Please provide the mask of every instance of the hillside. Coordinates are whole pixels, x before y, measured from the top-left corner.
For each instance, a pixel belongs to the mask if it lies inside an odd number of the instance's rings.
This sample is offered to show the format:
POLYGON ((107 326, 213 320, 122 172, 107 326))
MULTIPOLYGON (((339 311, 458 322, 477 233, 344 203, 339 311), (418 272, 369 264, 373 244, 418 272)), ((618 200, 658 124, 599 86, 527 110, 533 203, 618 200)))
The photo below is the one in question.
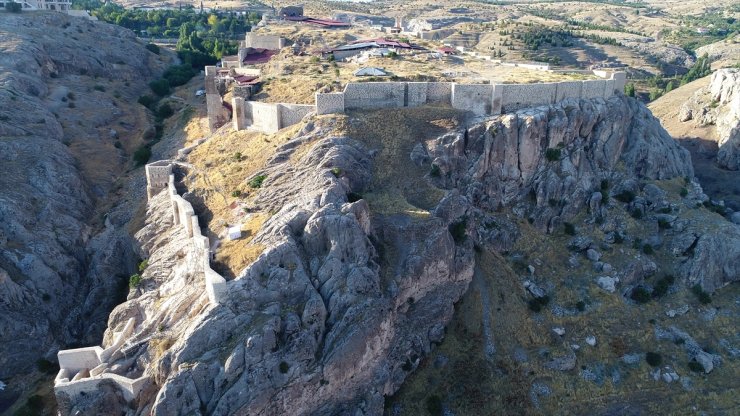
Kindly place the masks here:
MULTIPOLYGON (((129 31, 117 27, 55 13, 34 13, 15 15, 3 13, 0 22, 0 162, 3 170, 0 179, 0 354, 0 379, 8 386, 0 390, 0 412, 24 403, 26 397, 34 393, 37 381, 54 375, 57 349, 94 342, 102 336, 109 310, 124 299, 128 276, 135 270, 137 257, 126 225, 134 215, 144 190, 135 185, 128 187, 128 171, 132 168, 131 153, 153 136, 153 125, 146 109, 136 103, 136 98, 148 89, 147 82, 162 72, 171 58, 150 53, 129 31)), ((48 383, 39 393, 48 397, 48 383)))

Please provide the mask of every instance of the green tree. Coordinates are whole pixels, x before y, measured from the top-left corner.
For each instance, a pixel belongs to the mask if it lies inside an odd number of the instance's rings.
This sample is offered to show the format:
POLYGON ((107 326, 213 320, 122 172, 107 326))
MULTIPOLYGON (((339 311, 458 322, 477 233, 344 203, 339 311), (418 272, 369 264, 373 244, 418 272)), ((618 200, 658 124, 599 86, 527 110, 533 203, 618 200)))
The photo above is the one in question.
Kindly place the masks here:
POLYGON ((635 88, 634 83, 630 83, 625 86, 625 92, 624 90, 625 95, 631 97, 635 97, 635 88))

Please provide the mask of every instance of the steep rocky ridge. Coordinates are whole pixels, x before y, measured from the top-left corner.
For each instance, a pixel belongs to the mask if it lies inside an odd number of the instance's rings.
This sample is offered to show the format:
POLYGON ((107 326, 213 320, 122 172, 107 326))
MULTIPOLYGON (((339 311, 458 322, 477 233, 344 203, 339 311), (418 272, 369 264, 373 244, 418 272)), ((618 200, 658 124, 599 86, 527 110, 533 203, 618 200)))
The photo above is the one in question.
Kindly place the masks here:
MULTIPOLYGON (((101 409, 136 414, 381 414, 385 396, 390 396, 444 337, 456 303, 476 276, 491 274, 498 265, 487 256, 509 253, 523 244, 536 248, 533 238, 549 244, 569 220, 580 230, 595 229, 602 241, 577 237, 567 244, 598 262, 600 249, 613 259, 614 271, 601 263, 598 269, 617 278, 611 299, 623 298, 658 270, 680 274, 679 289, 697 283, 710 293, 737 279, 740 255, 739 227, 696 205, 707 199, 694 181, 689 153, 675 143, 646 108, 634 100, 617 95, 609 99, 575 100, 495 117, 468 126, 450 117, 454 110, 403 109, 311 118, 292 140, 276 148, 273 158, 255 172, 266 177, 259 190, 250 195, 249 211, 270 213, 250 243, 265 246, 261 255, 235 275, 222 305, 207 304, 202 278, 189 263, 193 247, 172 224, 170 206, 164 192, 149 200, 147 226, 136 235, 149 262, 142 284, 111 315, 106 340, 131 317, 137 328, 109 369, 127 377, 151 377, 132 410, 107 388, 71 401, 64 393, 57 395, 64 414, 97 414, 101 409), (673 228, 659 239, 672 249, 650 257, 612 247, 624 239, 636 243, 665 222, 673 228), (408 185, 435 188, 443 198, 420 203, 408 185), (446 128, 442 135, 419 128, 405 136, 410 118, 446 128), (377 141, 378 119, 390 123, 385 140, 377 141), (685 180, 686 194, 678 199, 675 185, 685 180), (397 166, 388 150, 406 159, 406 165, 397 166)), ((521 304, 528 291, 539 298, 565 278, 553 276, 553 281, 515 288, 496 299, 489 295, 492 282, 478 280, 475 286, 487 310, 521 304)), ((203 195, 193 180, 205 166, 182 166, 179 186, 196 206, 203 195)), ((498 335, 492 330, 486 334, 487 355, 495 355, 498 335)), ((212 144, 229 137, 223 130, 209 139, 212 144)))
POLYGON ((102 334, 109 311, 122 297, 128 274, 134 269, 136 258, 133 241, 124 227, 136 210, 130 205, 118 205, 115 193, 123 187, 122 172, 130 167, 129 154, 142 143, 149 121, 144 108, 134 102, 147 87, 146 82, 164 69, 165 60, 147 51, 131 32, 114 26, 54 13, 3 14, 0 24, 0 177, 0 344, 0 379, 8 385, 0 394, 0 411, 6 408, 22 393, 32 393, 38 363, 55 362, 56 351, 60 348, 96 342, 102 334))

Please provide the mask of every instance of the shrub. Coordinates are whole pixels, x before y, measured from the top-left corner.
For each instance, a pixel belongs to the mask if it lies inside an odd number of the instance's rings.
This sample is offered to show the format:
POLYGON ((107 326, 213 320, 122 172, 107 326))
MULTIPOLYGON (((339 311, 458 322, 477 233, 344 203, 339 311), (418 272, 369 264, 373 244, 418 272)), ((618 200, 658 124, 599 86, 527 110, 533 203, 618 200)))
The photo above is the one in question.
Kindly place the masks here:
POLYGON ((561 150, 557 148, 547 148, 545 152, 545 156, 548 161, 556 161, 560 159, 561 155, 561 150))
POLYGON ((168 103, 164 103, 159 106, 159 107, 157 111, 157 117, 164 119, 171 117, 174 113, 174 111, 168 103))
POLYGON ((160 47, 157 45, 152 43, 148 43, 145 47, 146 49, 155 54, 159 55, 160 53, 160 47))
POLYGON ((430 171, 430 176, 433 177, 439 178, 441 176, 441 172, 439 166, 435 165, 437 164, 432 164, 430 171))
POLYGON ((349 192, 347 195, 347 198, 348 202, 353 203, 363 199, 363 197, 361 194, 353 192, 349 192))
POLYGON ((39 358, 36 362, 37 369, 41 372, 48 374, 54 374, 58 372, 59 368, 57 364, 44 358, 39 358))
POLYGON ((549 296, 546 295, 541 297, 536 297, 528 301, 528 307, 531 311, 536 312, 536 313, 541 311, 543 307, 547 305, 548 304, 550 299, 549 296))
POLYGON ((281 361, 279 365, 279 371, 283 374, 287 373, 290 367, 288 363, 284 361, 281 361))
POLYGON ((581 312, 585 311, 586 307, 586 305, 584 301, 578 301, 576 304, 576 306, 577 310, 581 312))
POLYGON ((663 219, 659 219, 658 221, 658 225, 660 229, 669 229, 672 227, 669 221, 663 219))
POLYGON ((93 87, 94 90, 102 92, 105 92, 106 89, 105 88, 103 85, 99 85, 99 84, 93 87))
POLYGON ((619 231, 615 231, 614 234, 614 243, 617 244, 622 244, 624 241, 624 236, 619 231))
POLYGON ((700 373, 704 373, 706 371, 705 370, 702 364, 695 360, 691 360, 688 364, 689 369, 694 372, 700 373))
POLYGON ((261 187, 263 183, 266 178, 266 175, 257 175, 248 182, 248 185, 252 188, 261 188, 261 187))
POLYGON ((564 232, 569 235, 576 235, 576 231, 575 227, 572 223, 566 222, 563 223, 564 227, 564 232))
POLYGON ((634 288, 631 293, 630 298, 639 304, 645 304, 651 300, 651 294, 648 290, 641 286, 637 286, 639 287, 634 288))
POLYGON ((457 221, 450 224, 448 228, 451 235, 456 244, 462 244, 466 239, 466 232, 467 218, 463 217, 463 218, 457 221))
POLYGON ((706 292, 702 289, 701 285, 697 283, 693 286, 692 286, 691 290, 692 292, 702 304, 707 304, 711 303, 711 296, 706 292))
POLYGON ((624 190, 619 193, 619 194, 615 195, 615 198, 620 201, 625 203, 629 203, 633 201, 635 199, 635 195, 634 192, 628 190, 624 190))
POLYGON ((241 192, 240 190, 236 190, 232 192, 231 196, 236 198, 240 197, 242 193, 241 192))
POLYGON ((51 299, 51 295, 47 294, 49 293, 44 293, 42 296, 42 300, 45 302, 49 302, 51 299))
POLYGON ((148 108, 157 101, 157 99, 151 96, 147 95, 143 95, 138 98, 137 102, 142 105, 148 108))
POLYGON ((336 177, 339 177, 341 175, 342 171, 340 168, 335 167, 331 169, 331 173, 336 177))
POLYGON ((646 355, 646 361, 649 365, 653 367, 657 367, 661 365, 662 361, 662 357, 660 353, 652 352, 647 352, 646 355))
POLYGON ((240 152, 236 152, 233 157, 234 160, 237 161, 237 162, 242 160, 242 153, 240 152))
POLYGON ((646 243, 642 247, 643 254, 650 255, 654 254, 654 250, 652 246, 651 245, 646 243))
POLYGON ((138 166, 142 166, 148 162, 151 156, 151 149, 145 145, 140 147, 135 151, 133 155, 133 159, 137 167, 138 166))
POLYGON ((146 260, 142 260, 138 265, 138 268, 139 272, 143 272, 148 266, 148 259, 144 259, 146 260))
POLYGON ((170 91, 170 85, 167 79, 161 79, 150 82, 149 85, 152 91, 159 96, 163 96, 167 95, 170 91))
POLYGON ((167 81, 170 87, 174 87, 186 84, 191 78, 197 74, 197 71, 193 69, 191 65, 186 64, 170 66, 163 74, 163 79, 167 81))
POLYGON ((439 416, 443 415, 443 408, 442 401, 440 397, 436 395, 430 395, 426 400, 426 408, 428 413, 433 416, 439 416))
POLYGON ((129 287, 133 289, 139 286, 142 280, 142 279, 141 275, 137 273, 130 276, 129 281, 129 287))
POLYGON ((642 211, 639 209, 633 209, 630 214, 633 218, 637 219, 641 219, 643 215, 642 211))
POLYGON ((13 1, 9 1, 11 2, 7 2, 5 6, 7 11, 13 13, 19 13, 22 11, 22 7, 21 3, 17 3, 13 1))
POLYGON ((680 196, 682 197, 686 197, 688 194, 688 190, 684 187, 682 187, 680 191, 680 196))
POLYGON ((74 93, 72 92, 68 92, 67 97, 70 100, 75 100, 76 97, 74 93))
POLYGON ((676 278, 672 275, 666 275, 659 279, 656 283, 653 290, 652 295, 653 298, 658 298, 664 296, 667 292, 670 287, 674 282, 676 278))
POLYGON ((76 108, 76 106, 74 102, 70 101, 68 104, 68 108, 76 108))

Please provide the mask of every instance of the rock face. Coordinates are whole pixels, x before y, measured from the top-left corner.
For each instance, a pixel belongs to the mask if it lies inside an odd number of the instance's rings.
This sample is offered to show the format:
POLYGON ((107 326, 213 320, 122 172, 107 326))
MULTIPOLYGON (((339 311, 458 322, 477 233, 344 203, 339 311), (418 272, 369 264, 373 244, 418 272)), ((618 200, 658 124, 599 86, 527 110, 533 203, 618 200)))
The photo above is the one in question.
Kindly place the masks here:
MULTIPOLYGON (((263 171, 266 178, 254 204, 274 213, 252 240, 267 249, 231 281, 226 301, 219 305, 209 304, 189 253, 194 249, 180 227, 173 227, 168 199, 162 192, 149 201, 147 225, 136 235, 149 262, 142 284, 111 315, 105 342, 130 317, 136 320, 134 335, 124 344, 123 353, 109 363, 111 371, 132 378, 147 375, 151 379, 135 402, 136 413, 161 415, 180 414, 382 414, 384 395, 391 395, 445 333, 455 303, 467 289, 473 275, 473 243, 501 251, 518 238, 517 224, 493 213, 503 206, 547 232, 589 205, 599 215, 600 205, 588 204, 605 179, 618 189, 639 191, 637 180, 694 176, 688 154, 669 137, 645 107, 633 99, 617 96, 608 99, 580 100, 503 115, 426 142, 423 148, 414 147, 407 163, 433 163, 440 172, 428 178, 449 191, 423 221, 402 215, 374 215, 365 200, 355 198, 372 179, 374 152, 352 138, 333 136, 308 124, 296 138, 279 148, 263 171), (296 161, 290 161, 300 146, 311 148, 296 161)), ((124 404, 104 390, 73 400, 61 396, 62 414, 90 414, 124 404)), ((575 367, 573 353, 550 365, 564 371, 575 367)), ((702 277, 704 283, 730 281, 713 268, 702 277)), ((698 268, 697 256, 681 253, 689 267, 698 268)), ((645 187, 649 198, 662 198, 661 190, 645 187)), ((586 252, 594 243, 590 240, 580 244, 586 252)), ((734 236, 725 242, 739 246, 734 236)))
POLYGON ((478 207, 491 211, 504 206, 513 206, 515 212, 529 219, 536 226, 545 231, 551 231, 593 200, 594 191, 599 189, 602 181, 617 183, 633 178, 664 179, 694 175, 688 152, 676 144, 647 109, 635 100, 618 96, 605 100, 567 100, 558 105, 538 108, 500 116, 449 137, 442 137, 429 146, 433 161, 441 170, 441 185, 447 188, 456 188, 478 207), (621 162, 628 171, 622 174, 616 169, 621 162))
POLYGON ((130 31, 57 13, 4 14, 0 20, 0 164, 0 314, 0 379, 8 383, 7 392, 23 388, 28 373, 35 370, 37 361, 43 358, 55 361, 56 350, 71 343, 93 342, 102 334, 108 312, 121 298, 125 277, 135 266, 132 239, 120 228, 131 216, 131 212, 111 211, 103 225, 95 211, 96 203, 109 191, 115 175, 107 170, 93 178, 81 171, 76 146, 94 148, 98 157, 106 159, 110 170, 121 169, 121 156, 110 141, 110 152, 95 147, 101 140, 98 132, 108 132, 107 124, 121 120, 128 110, 113 108, 111 94, 92 89, 93 83, 109 86, 107 78, 129 82, 133 95, 146 88, 145 80, 161 69, 162 63, 138 42, 130 31), (98 45, 110 45, 110 49, 98 49, 98 45))
POLYGON ((717 161, 720 166, 732 170, 740 170, 740 71, 736 69, 720 69, 713 73, 710 84, 706 87, 699 90, 683 105, 679 114, 680 121, 687 121, 692 120, 701 125, 715 125, 718 139, 718 146, 717 161))

